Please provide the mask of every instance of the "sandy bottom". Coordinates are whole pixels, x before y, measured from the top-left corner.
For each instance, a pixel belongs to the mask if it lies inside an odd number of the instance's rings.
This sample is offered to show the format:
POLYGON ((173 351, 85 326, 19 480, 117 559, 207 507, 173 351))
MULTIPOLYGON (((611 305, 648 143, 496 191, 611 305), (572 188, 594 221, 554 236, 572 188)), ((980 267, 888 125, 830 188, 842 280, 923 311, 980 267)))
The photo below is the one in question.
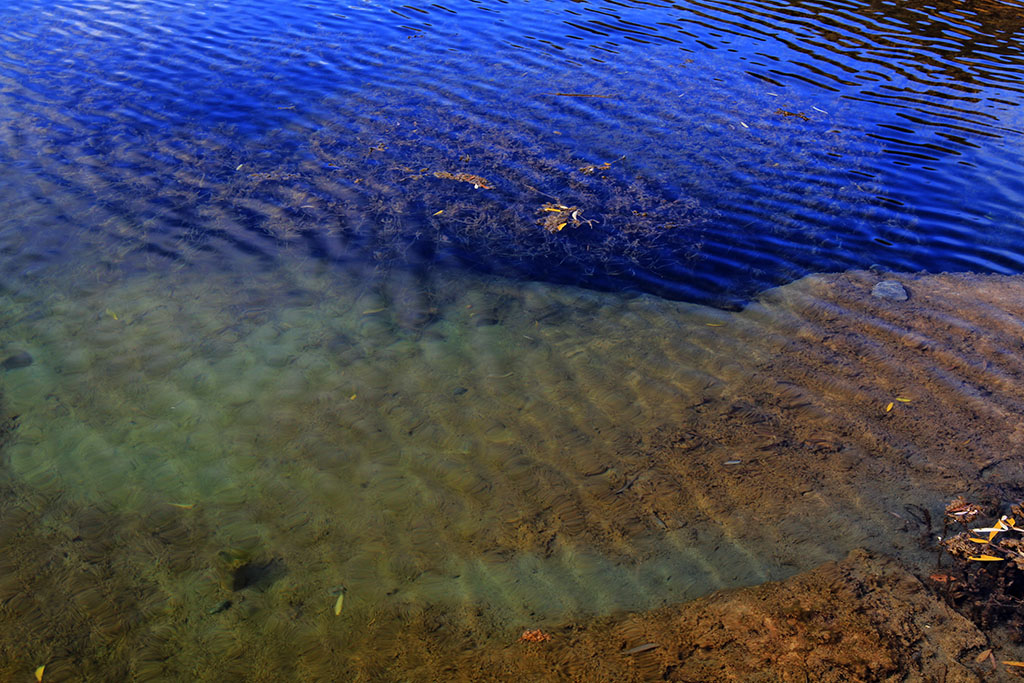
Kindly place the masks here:
MULTIPOLYGON (((741 312, 541 285, 435 274, 428 278, 335 272, 300 262, 271 271, 243 265, 201 275, 191 271, 99 276, 94 267, 27 276, 4 291, 0 424, 0 677, 21 680, 45 663, 45 680, 476 680, 535 674, 510 663, 534 652, 552 678, 614 680, 684 677, 681 626, 670 657, 664 628, 655 647, 622 657, 644 634, 621 635, 629 623, 664 623, 664 611, 716 591, 783 579, 864 548, 893 557, 922 577, 934 566, 943 507, 958 494, 994 505, 1023 498, 1024 278, 888 275, 907 286, 909 301, 884 301, 869 294, 882 275, 865 272, 810 277, 765 294, 741 312), (535 645, 518 641, 525 628, 558 635, 535 645), (616 656, 612 668, 588 668, 601 651, 616 656), (587 644, 565 635, 587 629, 587 644)), ((898 643, 853 673, 866 679, 910 666, 898 643)), ((786 681, 789 663, 765 659, 762 665, 786 681)))

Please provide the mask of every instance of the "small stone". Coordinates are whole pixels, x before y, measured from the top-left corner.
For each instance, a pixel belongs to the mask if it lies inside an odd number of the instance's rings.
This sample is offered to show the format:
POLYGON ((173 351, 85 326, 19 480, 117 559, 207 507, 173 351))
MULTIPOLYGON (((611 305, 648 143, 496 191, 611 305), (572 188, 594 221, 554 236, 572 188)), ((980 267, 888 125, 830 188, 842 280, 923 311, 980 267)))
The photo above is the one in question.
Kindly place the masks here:
POLYGON ((878 282, 872 289, 871 293, 873 297, 895 301, 904 301, 908 299, 908 294, 905 288, 899 282, 891 280, 878 282))
POLYGON ((20 351, 10 356, 0 364, 4 370, 12 370, 27 367, 33 364, 34 360, 32 356, 27 351, 20 351))

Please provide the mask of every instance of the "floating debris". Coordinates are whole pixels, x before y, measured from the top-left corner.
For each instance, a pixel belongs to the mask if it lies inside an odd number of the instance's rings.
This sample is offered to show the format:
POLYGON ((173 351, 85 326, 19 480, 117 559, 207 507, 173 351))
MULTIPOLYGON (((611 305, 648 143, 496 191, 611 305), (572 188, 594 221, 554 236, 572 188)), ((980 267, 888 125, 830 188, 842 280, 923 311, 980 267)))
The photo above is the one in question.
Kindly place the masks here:
POLYGON ((800 119, 804 121, 808 121, 811 119, 809 117, 801 112, 792 112, 785 110, 781 108, 778 108, 775 113, 783 116, 790 117, 795 117, 800 119))
POLYGON ((552 203, 545 203, 538 211, 539 217, 538 222, 545 230, 551 233, 559 232, 569 225, 575 228, 583 224, 589 225, 591 221, 581 219, 582 210, 578 207, 552 203))
POLYGON ((578 169, 583 175, 591 175, 598 171, 609 170, 612 164, 622 160, 626 157, 623 156, 613 161, 605 162, 601 164, 593 165, 588 164, 583 166, 578 169))
POLYGON ((488 180, 480 176, 466 173, 457 173, 453 174, 445 171, 435 171, 432 176, 441 179, 445 179, 458 181, 471 184, 477 189, 493 189, 493 184, 488 180))

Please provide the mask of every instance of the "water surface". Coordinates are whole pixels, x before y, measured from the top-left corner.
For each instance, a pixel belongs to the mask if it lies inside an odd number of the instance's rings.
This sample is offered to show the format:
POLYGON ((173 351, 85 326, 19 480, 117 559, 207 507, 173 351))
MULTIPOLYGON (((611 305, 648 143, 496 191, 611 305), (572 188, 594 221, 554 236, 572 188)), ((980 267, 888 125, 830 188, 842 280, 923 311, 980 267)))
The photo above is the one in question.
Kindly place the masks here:
POLYGON ((22 677, 45 662, 48 680, 430 679, 459 669, 457 655, 512 643, 522 631, 695 598, 713 590, 781 578, 864 545, 924 564, 922 513, 974 486, 1002 492, 1018 474, 989 452, 1019 411, 1014 317, 998 308, 1016 295, 1016 279, 964 280, 963 302, 947 280, 904 280, 912 295, 905 307, 871 298, 872 275, 793 281, 817 270, 1021 272, 1022 54, 1020 8, 1010 3, 774 3, 482 2, 412 5, 248 2, 14 2, 0 9, 0 221, 2 332, 2 534, 11 554, 0 576, 0 614, 13 638, 0 643, 0 671, 22 677), (984 329, 990 340, 981 350, 959 343, 984 329), (960 425, 942 441, 936 423, 960 425))
POLYGON ((3 124, 7 204, 41 204, 60 193, 90 206, 89 233, 101 230, 122 249, 182 260, 244 249, 274 259, 286 244, 328 260, 424 266, 447 264, 509 276, 728 305, 805 273, 877 265, 904 270, 1020 271, 1021 141, 1021 54, 1018 6, 991 2, 969 10, 957 4, 589 3, 526 2, 405 5, 310 3, 35 3, 19 0, 4 9, 3 124), (548 202, 580 209, 558 234, 536 229, 548 202), (485 177, 494 188, 472 192, 472 185, 434 177, 437 172, 485 177))

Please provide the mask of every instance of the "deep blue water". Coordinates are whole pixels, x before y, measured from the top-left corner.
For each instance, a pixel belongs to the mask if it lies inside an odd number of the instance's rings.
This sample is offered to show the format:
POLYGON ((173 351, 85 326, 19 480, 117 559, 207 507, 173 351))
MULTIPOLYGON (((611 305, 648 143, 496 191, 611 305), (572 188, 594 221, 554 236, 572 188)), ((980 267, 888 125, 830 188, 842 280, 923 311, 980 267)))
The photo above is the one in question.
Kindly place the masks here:
POLYGON ((1024 271, 1024 136, 1024 12, 1014 3, 820 1, 783 3, 762 0, 678 3, 607 1, 399 3, 247 0, 232 2, 129 2, 8 0, 0 13, 0 204, 9 207, 0 223, 0 240, 16 267, 73 258, 76 239, 103 240, 113 250, 215 268, 226 253, 256 253, 273 262, 285 249, 336 262, 371 261, 386 269, 452 267, 609 290, 632 290, 725 306, 809 272, 880 266, 900 270, 1024 271), (545 231, 546 206, 568 206, 564 230, 545 231), (483 177, 487 188, 450 178, 460 173, 483 177))

